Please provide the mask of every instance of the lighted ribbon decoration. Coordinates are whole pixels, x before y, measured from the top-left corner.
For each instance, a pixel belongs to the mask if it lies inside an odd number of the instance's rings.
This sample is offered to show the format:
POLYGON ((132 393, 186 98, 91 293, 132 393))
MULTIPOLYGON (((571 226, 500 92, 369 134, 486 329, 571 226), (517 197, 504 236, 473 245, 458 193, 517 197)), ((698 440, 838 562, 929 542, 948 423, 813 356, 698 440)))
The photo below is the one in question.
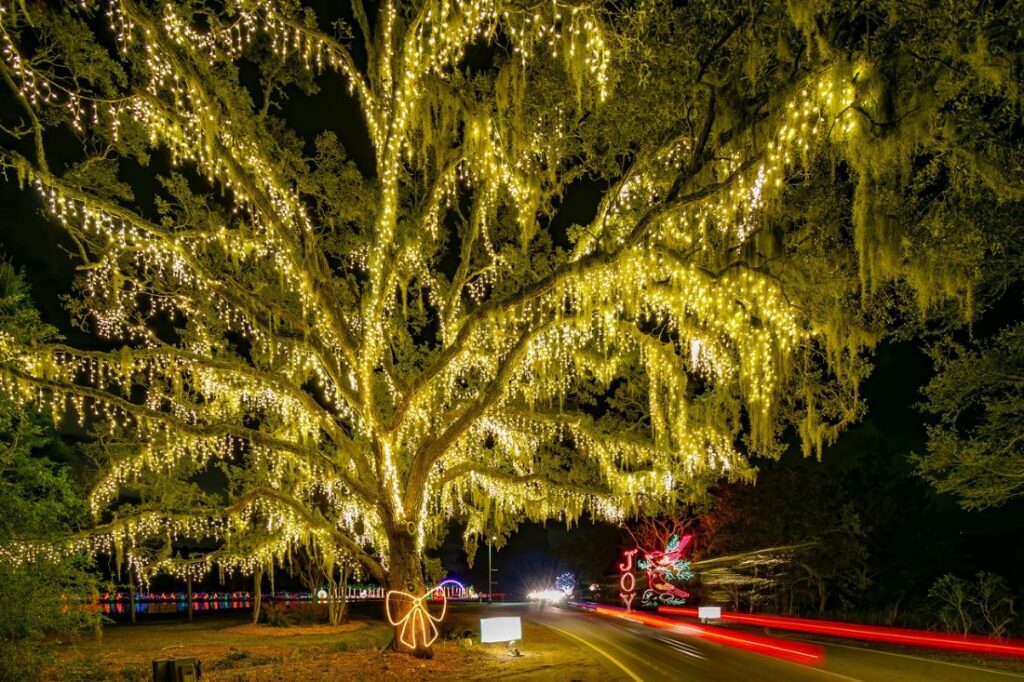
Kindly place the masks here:
POLYGON ((400 643, 411 649, 416 649, 417 635, 421 635, 424 648, 430 647, 439 635, 439 631, 435 624, 441 622, 446 614, 447 598, 442 586, 438 585, 417 597, 404 591, 394 590, 388 592, 385 599, 385 607, 388 620, 391 625, 399 628, 398 638, 400 643), (411 606, 401 618, 394 617, 392 611, 394 607, 392 601, 410 600, 411 606), (434 595, 440 595, 440 601, 442 605, 440 616, 435 617, 428 610, 426 604, 434 595))

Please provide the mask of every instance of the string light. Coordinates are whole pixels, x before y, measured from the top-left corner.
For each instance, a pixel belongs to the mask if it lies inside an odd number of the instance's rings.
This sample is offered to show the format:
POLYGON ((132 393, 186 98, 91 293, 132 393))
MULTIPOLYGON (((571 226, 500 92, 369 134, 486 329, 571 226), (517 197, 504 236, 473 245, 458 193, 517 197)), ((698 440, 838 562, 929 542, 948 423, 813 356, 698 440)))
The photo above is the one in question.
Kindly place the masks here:
POLYGON ((429 648, 438 638, 439 631, 436 625, 444 619, 447 607, 447 596, 443 588, 439 585, 418 596, 399 590, 392 590, 387 593, 385 600, 385 609, 389 623, 398 629, 398 641, 408 649, 416 650, 429 648), (428 611, 427 604, 432 600, 441 602, 441 612, 439 616, 435 616, 428 611), (398 607, 397 601, 402 601, 402 608, 398 607), (400 610, 401 614, 396 614, 395 610, 400 610), (406 610, 405 603, 410 604, 406 610))
POLYGON ((668 539, 664 550, 645 551, 643 559, 637 562, 637 567, 645 571, 648 585, 641 599, 645 606, 655 606, 660 604, 679 605, 686 603, 689 594, 675 583, 691 579, 694 575, 689 561, 681 558, 694 536, 672 534, 668 539))

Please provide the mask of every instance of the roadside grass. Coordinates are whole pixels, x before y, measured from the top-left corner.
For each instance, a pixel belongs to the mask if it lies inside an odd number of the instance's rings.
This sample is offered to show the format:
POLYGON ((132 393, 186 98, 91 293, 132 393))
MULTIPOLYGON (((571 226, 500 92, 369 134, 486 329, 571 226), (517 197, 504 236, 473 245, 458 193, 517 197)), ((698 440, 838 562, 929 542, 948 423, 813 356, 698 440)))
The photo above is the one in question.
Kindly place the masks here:
POLYGON ((197 657, 202 663, 204 680, 234 680, 237 676, 224 675, 227 671, 249 670, 293 662, 331 652, 371 650, 378 651, 388 646, 392 637, 392 628, 381 621, 358 621, 336 628, 320 626, 281 628, 247 625, 247 619, 231 618, 200 618, 192 623, 162 622, 107 625, 100 640, 85 638, 69 644, 63 651, 52 672, 54 678, 90 682, 94 680, 119 680, 130 681, 151 679, 151 660, 163 658, 197 657))
POLYGON ((451 637, 437 642, 432 660, 423 660, 390 651, 393 629, 383 621, 364 617, 345 626, 295 626, 287 628, 248 625, 246 618, 204 617, 192 622, 162 622, 107 626, 101 640, 85 639, 69 644, 48 673, 50 678, 78 682, 143 682, 151 679, 151 660, 162 658, 195 657, 201 661, 204 682, 359 680, 378 682, 385 680, 531 680, 535 682, 594 681, 614 678, 591 654, 547 628, 523 620, 522 656, 511 657, 506 644, 479 644, 479 607, 452 611, 441 625, 441 632, 451 637), (471 638, 460 637, 469 631, 471 638))
POLYGON ((590 651, 548 628, 523 618, 522 623, 523 639, 516 644, 522 655, 516 657, 512 656, 506 643, 479 644, 479 619, 481 615, 475 608, 451 614, 444 627, 456 633, 473 632, 472 644, 466 647, 473 652, 472 671, 451 679, 456 680, 528 680, 536 682, 548 682, 572 680, 583 682, 618 679, 617 672, 612 672, 590 651))

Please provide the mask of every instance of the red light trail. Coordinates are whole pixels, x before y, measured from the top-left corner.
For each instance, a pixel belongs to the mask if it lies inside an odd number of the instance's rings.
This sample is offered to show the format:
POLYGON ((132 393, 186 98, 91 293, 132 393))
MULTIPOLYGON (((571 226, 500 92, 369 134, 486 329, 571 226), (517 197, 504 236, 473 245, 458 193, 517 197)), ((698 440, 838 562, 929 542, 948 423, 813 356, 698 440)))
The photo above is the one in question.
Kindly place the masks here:
POLYGON ((691 623, 683 623, 678 620, 644 612, 632 611, 603 605, 578 603, 599 614, 625 619, 652 627, 702 638, 708 641, 782 659, 801 664, 817 666, 822 664, 825 659, 823 648, 815 644, 796 642, 760 635, 736 632, 720 628, 691 623))
MULTIPOLYGON (((780 616, 723 612, 720 619, 724 622, 826 635, 928 648, 1024 658, 1024 641, 944 633, 889 627, 864 625, 831 621, 780 616)), ((666 606, 659 606, 657 612, 670 615, 697 617, 697 608, 666 606)))

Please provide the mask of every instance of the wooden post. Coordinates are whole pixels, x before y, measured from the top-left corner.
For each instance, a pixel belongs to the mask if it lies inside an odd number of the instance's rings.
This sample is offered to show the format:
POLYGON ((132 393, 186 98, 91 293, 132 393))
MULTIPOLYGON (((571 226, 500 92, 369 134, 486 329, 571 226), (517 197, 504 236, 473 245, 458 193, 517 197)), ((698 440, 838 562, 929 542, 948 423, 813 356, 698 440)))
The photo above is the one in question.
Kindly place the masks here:
POLYGON ((193 603, 192 580, 191 575, 187 573, 187 615, 189 623, 193 621, 193 603))

